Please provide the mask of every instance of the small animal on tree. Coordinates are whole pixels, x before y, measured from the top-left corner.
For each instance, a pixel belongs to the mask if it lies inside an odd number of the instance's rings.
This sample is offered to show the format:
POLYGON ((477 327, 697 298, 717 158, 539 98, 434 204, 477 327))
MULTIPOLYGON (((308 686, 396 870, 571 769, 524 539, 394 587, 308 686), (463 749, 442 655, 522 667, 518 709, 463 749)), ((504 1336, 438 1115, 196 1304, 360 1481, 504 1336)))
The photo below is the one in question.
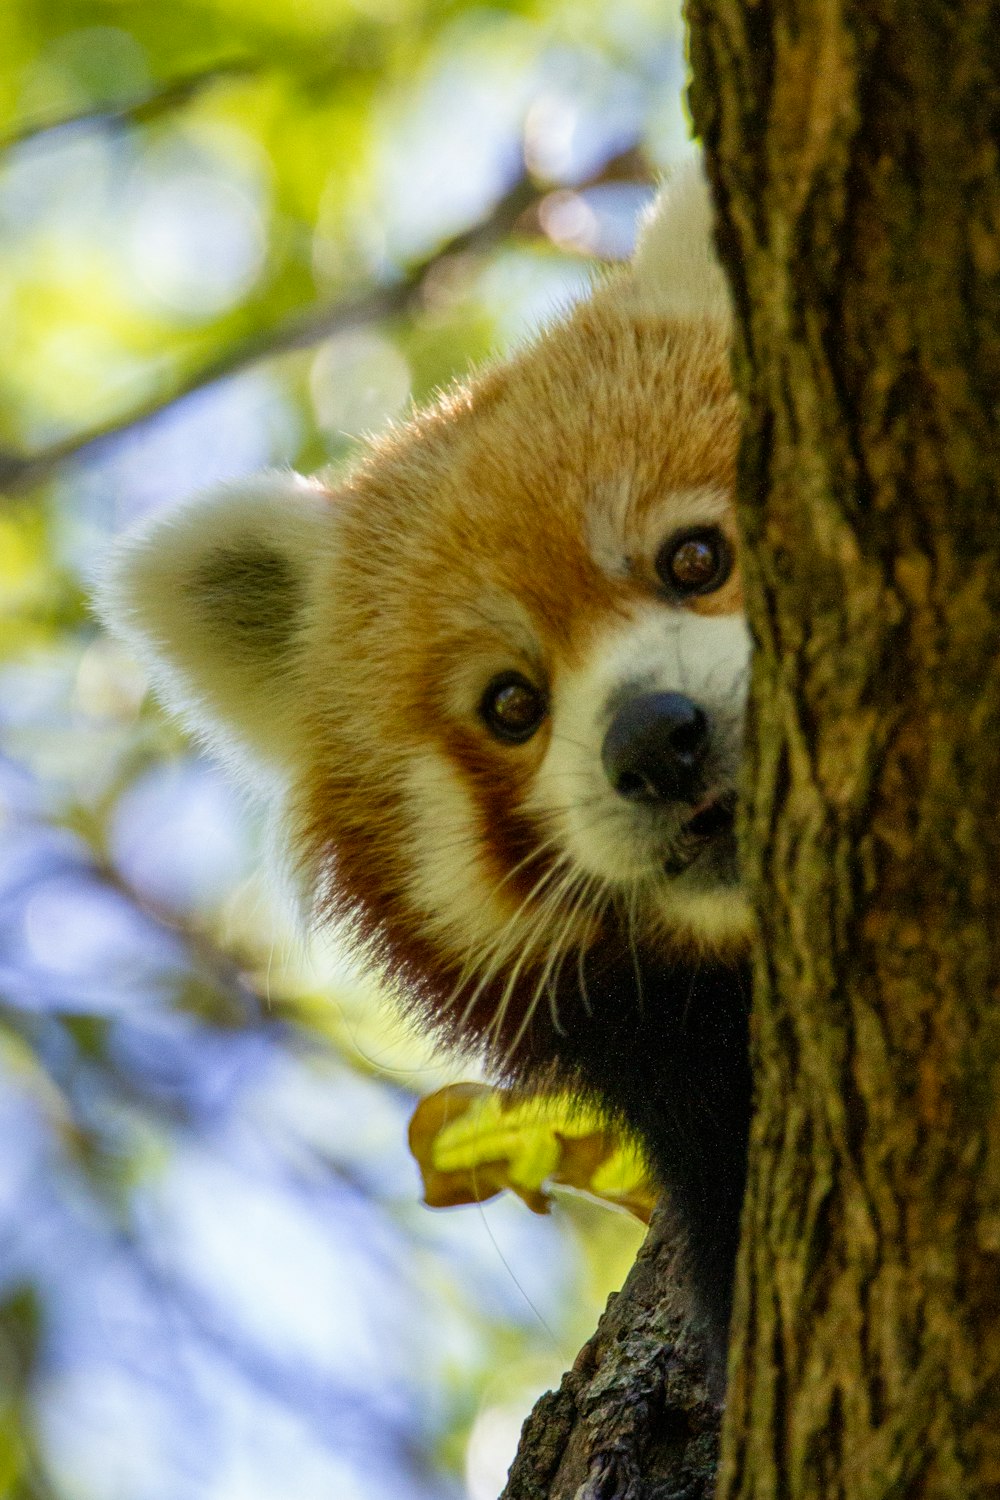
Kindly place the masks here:
POLYGON ((740 877, 734 828, 750 647, 743 609, 733 499, 739 419, 729 371, 730 308, 712 246, 710 202, 700 172, 686 169, 657 202, 632 261, 510 359, 489 366, 366 444, 350 472, 308 478, 276 471, 216 489, 154 518, 118 544, 99 592, 102 615, 147 666, 157 693, 215 753, 268 788, 313 918, 340 922, 445 1042, 484 1055, 496 1076, 530 1088, 568 1087, 637 1134, 683 1228, 693 1300, 719 1359, 725 1344, 744 1180, 750 1097, 747 1033, 750 914, 740 877))

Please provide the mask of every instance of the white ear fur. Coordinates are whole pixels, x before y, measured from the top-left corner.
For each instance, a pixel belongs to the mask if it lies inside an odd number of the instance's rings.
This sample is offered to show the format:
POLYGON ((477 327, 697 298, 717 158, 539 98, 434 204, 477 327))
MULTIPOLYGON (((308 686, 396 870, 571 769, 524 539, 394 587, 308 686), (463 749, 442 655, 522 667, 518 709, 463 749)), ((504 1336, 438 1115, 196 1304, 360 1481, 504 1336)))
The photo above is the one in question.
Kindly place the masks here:
POLYGON ((321 484, 290 473, 268 472, 203 494, 127 534, 115 548, 96 590, 97 610, 111 631, 122 639, 145 666, 160 698, 185 718, 198 735, 228 759, 280 769, 296 760, 304 695, 301 678, 300 641, 312 617, 319 577, 328 576, 336 529, 336 513, 328 491, 321 484))
POLYGON ((727 283, 716 256, 713 233, 714 211, 700 158, 685 162, 658 196, 645 218, 631 270, 631 285, 641 304, 659 315, 687 318, 712 317, 728 324, 731 320, 731 306, 727 283))

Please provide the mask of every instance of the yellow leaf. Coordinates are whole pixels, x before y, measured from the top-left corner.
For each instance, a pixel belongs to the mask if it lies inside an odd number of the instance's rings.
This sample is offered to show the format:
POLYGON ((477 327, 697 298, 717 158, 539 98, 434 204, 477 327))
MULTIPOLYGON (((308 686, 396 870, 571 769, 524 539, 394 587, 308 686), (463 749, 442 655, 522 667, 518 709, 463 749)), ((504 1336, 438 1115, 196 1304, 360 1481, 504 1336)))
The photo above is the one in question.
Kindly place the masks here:
POLYGON ((422 1173, 426 1203, 436 1208, 485 1201, 508 1187, 534 1211, 542 1214, 549 1210, 551 1185, 567 1186, 627 1209, 647 1222, 657 1194, 635 1145, 608 1128, 596 1113, 581 1108, 564 1096, 524 1098, 481 1084, 461 1083, 438 1090, 420 1102, 411 1121, 408 1143, 422 1173))

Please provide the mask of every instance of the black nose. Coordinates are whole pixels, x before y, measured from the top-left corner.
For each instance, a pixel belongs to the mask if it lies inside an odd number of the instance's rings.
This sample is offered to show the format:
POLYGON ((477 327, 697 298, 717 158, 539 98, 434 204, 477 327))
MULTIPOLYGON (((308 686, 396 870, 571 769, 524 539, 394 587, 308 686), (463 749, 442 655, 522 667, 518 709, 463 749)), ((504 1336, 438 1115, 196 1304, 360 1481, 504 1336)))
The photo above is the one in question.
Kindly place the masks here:
POLYGON ((602 749, 602 762, 609 781, 619 795, 630 801, 651 804, 673 801, 695 802, 701 793, 700 769, 708 748, 708 721, 703 711, 685 695, 667 692, 641 694, 624 704, 616 713, 607 732, 602 749))

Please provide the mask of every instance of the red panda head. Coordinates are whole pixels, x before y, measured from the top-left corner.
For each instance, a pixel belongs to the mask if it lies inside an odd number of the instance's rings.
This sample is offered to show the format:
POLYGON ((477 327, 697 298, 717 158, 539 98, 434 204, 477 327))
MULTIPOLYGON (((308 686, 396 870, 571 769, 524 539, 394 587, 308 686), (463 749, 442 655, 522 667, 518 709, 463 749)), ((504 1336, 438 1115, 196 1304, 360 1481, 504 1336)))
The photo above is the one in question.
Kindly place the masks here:
POLYGON ((281 789, 290 839, 320 912, 341 908, 426 990, 467 1017, 484 998, 505 1012, 516 994, 523 1019, 564 966, 613 931, 634 947, 741 949, 749 920, 738 879, 732 826, 748 663, 732 504, 738 417, 729 377, 726 297, 709 247, 704 189, 693 173, 652 222, 635 265, 509 362, 492 368, 371 444, 352 474, 330 483, 274 473, 199 499, 125 540, 107 573, 103 613, 147 661, 158 689, 218 751, 269 767, 281 789))

